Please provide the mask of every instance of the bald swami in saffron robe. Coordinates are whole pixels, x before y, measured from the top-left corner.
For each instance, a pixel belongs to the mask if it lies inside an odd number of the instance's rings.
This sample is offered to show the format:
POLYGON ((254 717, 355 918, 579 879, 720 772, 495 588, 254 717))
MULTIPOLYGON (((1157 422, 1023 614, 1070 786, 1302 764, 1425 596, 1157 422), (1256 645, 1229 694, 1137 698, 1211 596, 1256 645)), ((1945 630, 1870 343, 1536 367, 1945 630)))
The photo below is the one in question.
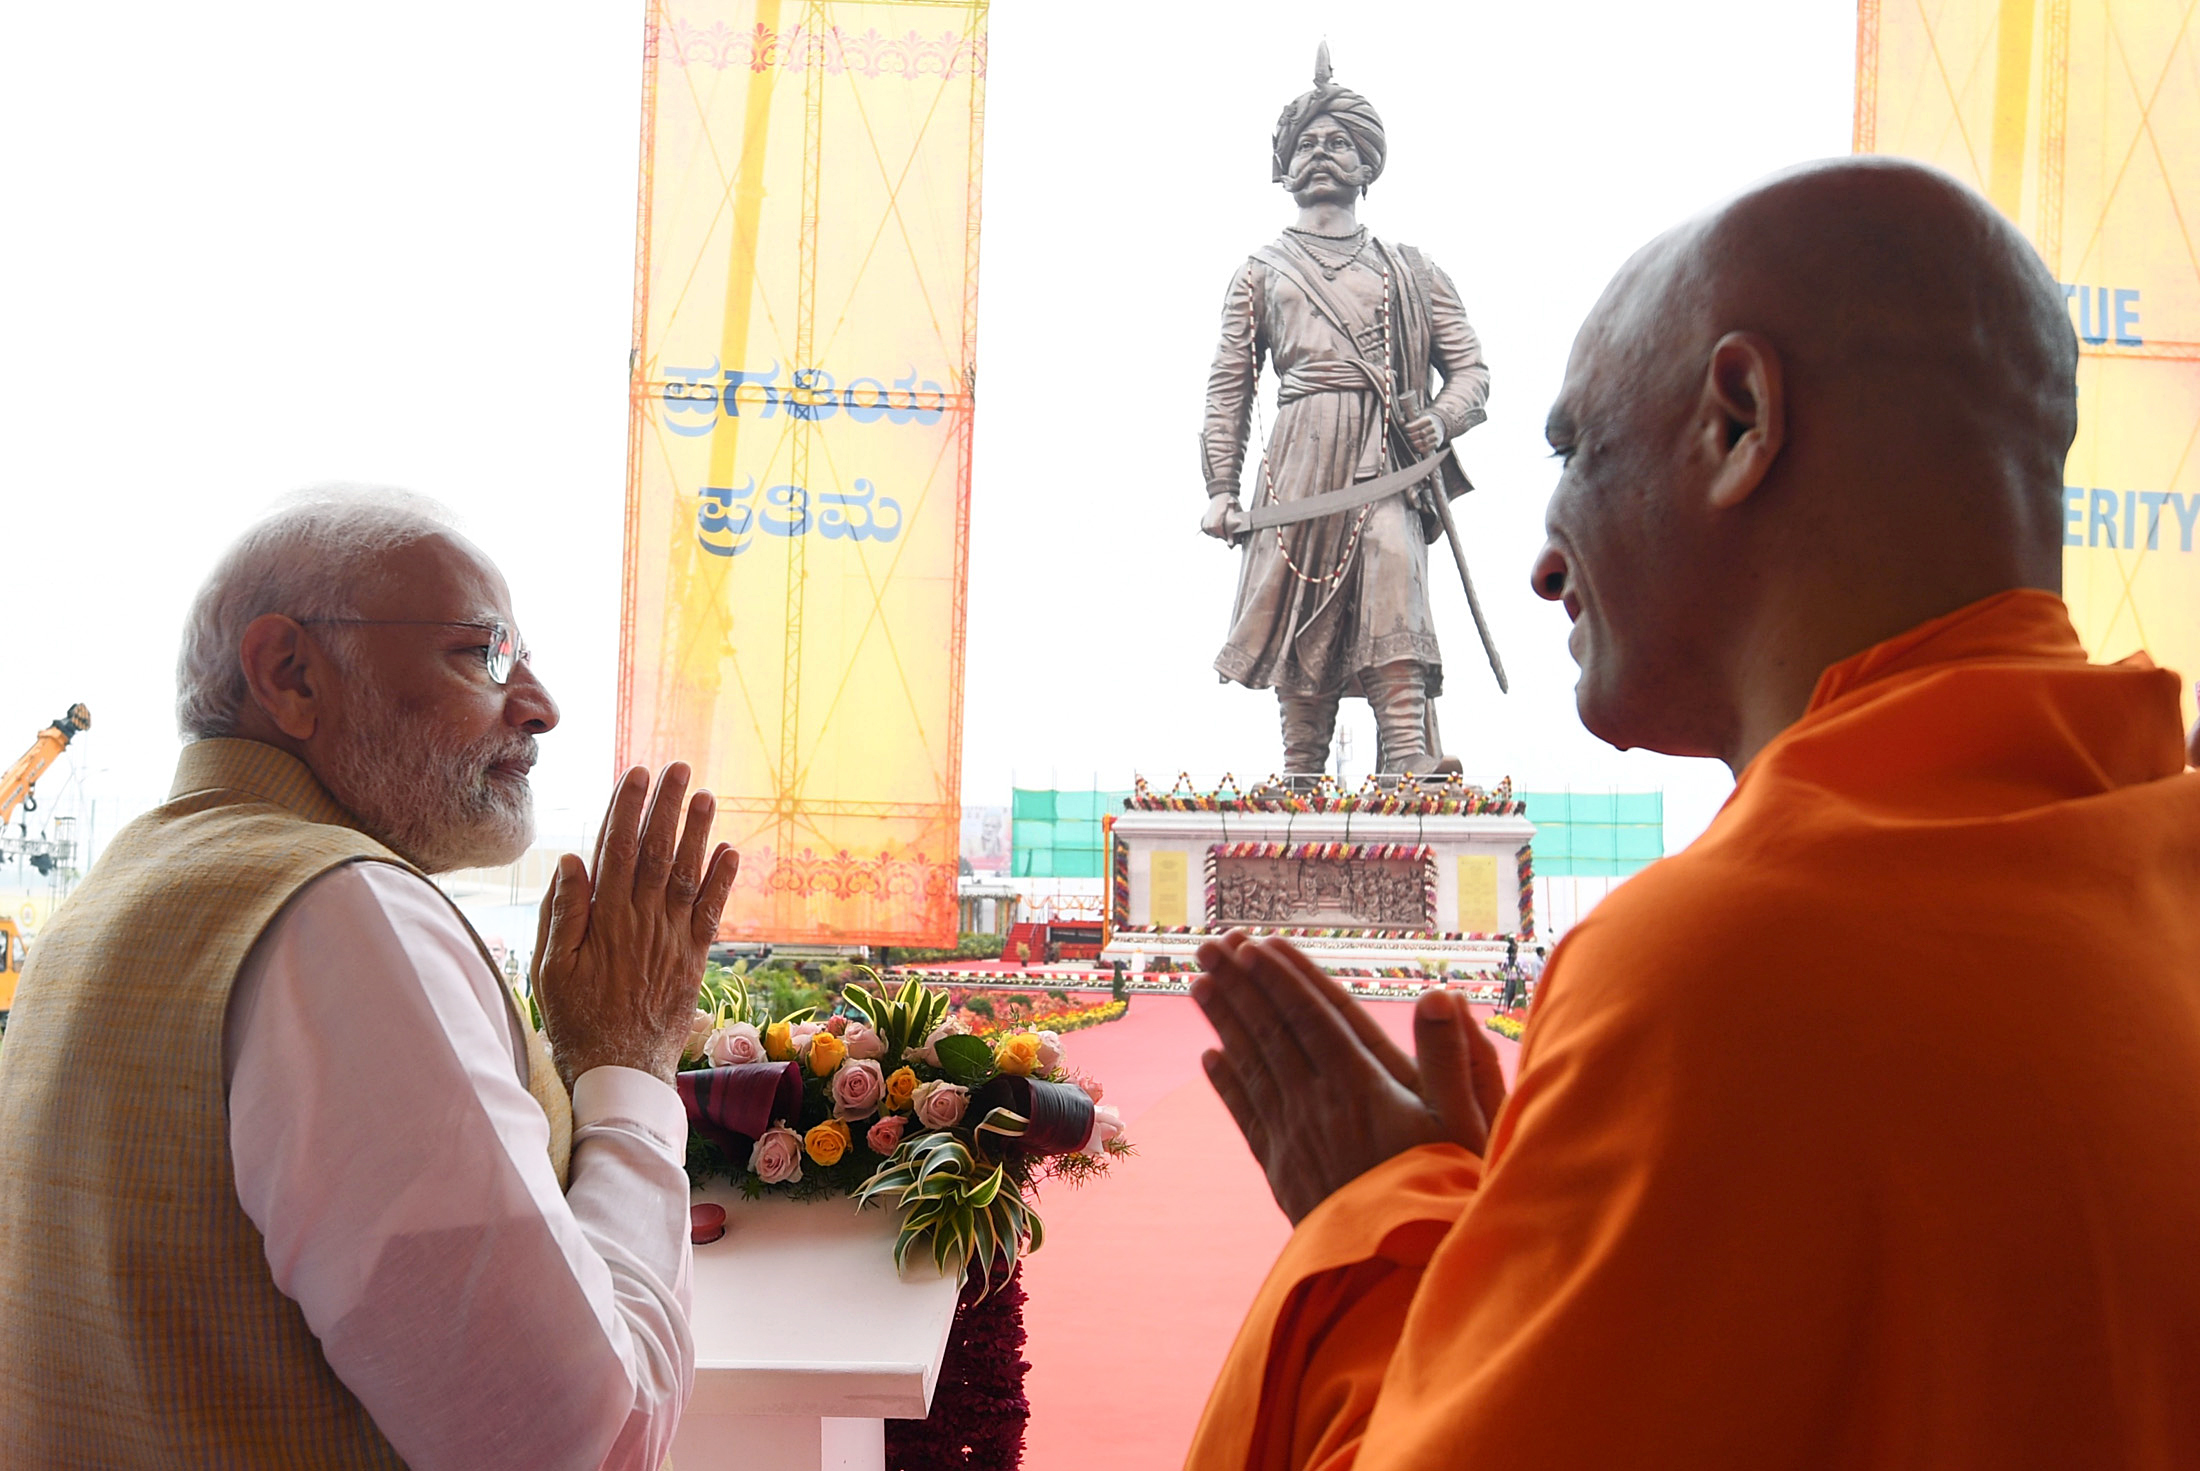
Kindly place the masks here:
POLYGON ((1451 1145, 1410 1150, 1341 1189, 1302 1222, 1260 1293, 1213 1393, 1188 1463, 1191 1471, 1845 1467, 2200 1466, 2200 774, 2183 771, 2177 678, 2142 659, 2089 666, 2058 598, 2019 590, 1962 609, 1826 670, 1805 716, 1762 750, 1701 839, 1632 879, 1578 926, 1552 957, 1485 1161, 1451 1145))

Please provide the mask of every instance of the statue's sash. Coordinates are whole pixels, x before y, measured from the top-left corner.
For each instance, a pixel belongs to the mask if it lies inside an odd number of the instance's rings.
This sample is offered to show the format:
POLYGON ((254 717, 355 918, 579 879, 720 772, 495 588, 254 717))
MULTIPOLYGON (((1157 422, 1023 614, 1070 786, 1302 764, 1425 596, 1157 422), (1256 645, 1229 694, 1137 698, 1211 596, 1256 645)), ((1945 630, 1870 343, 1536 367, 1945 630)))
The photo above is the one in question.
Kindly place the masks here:
MULTIPOLYGON (((1416 355, 1412 338, 1419 337, 1418 356, 1426 367, 1429 310, 1419 260, 1374 239, 1369 242, 1383 260, 1392 281, 1389 332, 1393 362, 1373 362, 1362 348, 1352 312, 1316 271, 1305 270, 1303 260, 1281 241, 1258 248, 1252 257, 1292 282, 1352 349, 1355 363, 1368 375, 1370 392, 1388 382, 1399 422, 1391 426, 1396 431, 1426 408, 1427 394, 1411 388, 1403 365, 1416 355)), ((1409 490, 1437 474, 1448 498, 1473 489, 1448 444, 1434 454, 1384 476, 1292 501, 1259 505, 1250 514, 1248 529, 1296 523, 1346 511, 1409 490)), ((1400 459, 1412 460, 1412 453, 1400 438, 1400 459)))

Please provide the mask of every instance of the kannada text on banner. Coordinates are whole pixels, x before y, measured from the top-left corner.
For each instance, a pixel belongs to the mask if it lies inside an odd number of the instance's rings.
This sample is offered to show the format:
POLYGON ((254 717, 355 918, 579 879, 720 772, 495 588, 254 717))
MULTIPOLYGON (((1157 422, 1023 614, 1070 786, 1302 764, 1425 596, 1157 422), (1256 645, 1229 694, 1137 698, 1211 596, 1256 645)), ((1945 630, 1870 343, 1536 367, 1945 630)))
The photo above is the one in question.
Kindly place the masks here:
POLYGON ((961 701, 986 19, 984 3, 656 0, 649 12, 630 429, 618 747, 622 764, 689 760, 720 799, 717 836, 741 849, 743 867, 723 932, 745 938, 840 943, 952 943, 960 818, 961 701))

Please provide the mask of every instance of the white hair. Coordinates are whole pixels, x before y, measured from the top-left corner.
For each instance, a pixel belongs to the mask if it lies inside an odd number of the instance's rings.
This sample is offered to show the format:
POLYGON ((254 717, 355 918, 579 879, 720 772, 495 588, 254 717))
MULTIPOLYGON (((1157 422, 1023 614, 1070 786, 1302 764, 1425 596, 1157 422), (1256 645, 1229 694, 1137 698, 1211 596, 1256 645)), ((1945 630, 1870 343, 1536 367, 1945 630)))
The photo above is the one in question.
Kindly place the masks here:
POLYGON ((240 655, 244 630, 254 619, 273 613, 297 619, 356 617, 363 592, 385 554, 433 536, 454 534, 453 516, 441 505, 418 494, 387 487, 336 485, 307 489, 285 499, 277 511, 244 533, 224 554, 193 601, 184 629, 177 669, 177 719, 185 741, 233 734, 249 696, 240 655))

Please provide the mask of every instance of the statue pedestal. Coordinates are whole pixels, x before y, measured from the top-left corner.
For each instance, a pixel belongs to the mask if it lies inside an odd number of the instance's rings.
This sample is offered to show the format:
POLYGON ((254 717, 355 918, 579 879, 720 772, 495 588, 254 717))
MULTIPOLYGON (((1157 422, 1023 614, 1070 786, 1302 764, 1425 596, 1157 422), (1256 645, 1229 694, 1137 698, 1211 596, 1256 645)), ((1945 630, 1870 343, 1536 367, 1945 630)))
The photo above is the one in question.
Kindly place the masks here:
POLYGON ((956 1308, 960 1284, 919 1265, 904 1279, 895 1272, 891 1253, 900 1213, 876 1209, 858 1213, 852 1201, 746 1201, 730 1183, 714 1182, 691 1196, 727 1208, 726 1236, 694 1250, 693 1321, 697 1367, 695 1391, 675 1437, 672 1459, 680 1471, 884 1471, 884 1419, 926 1416, 956 1308))
POLYGON ((1202 941, 1236 927, 1284 935, 1342 978, 1433 983, 1486 981, 1505 959, 1507 941, 1533 943, 1532 825, 1503 788, 1496 798, 1469 788, 1436 795, 1403 794, 1347 807, 1345 801, 1312 802, 1287 796, 1214 799, 1137 798, 1111 827, 1111 930, 1104 960, 1188 963, 1202 941))

